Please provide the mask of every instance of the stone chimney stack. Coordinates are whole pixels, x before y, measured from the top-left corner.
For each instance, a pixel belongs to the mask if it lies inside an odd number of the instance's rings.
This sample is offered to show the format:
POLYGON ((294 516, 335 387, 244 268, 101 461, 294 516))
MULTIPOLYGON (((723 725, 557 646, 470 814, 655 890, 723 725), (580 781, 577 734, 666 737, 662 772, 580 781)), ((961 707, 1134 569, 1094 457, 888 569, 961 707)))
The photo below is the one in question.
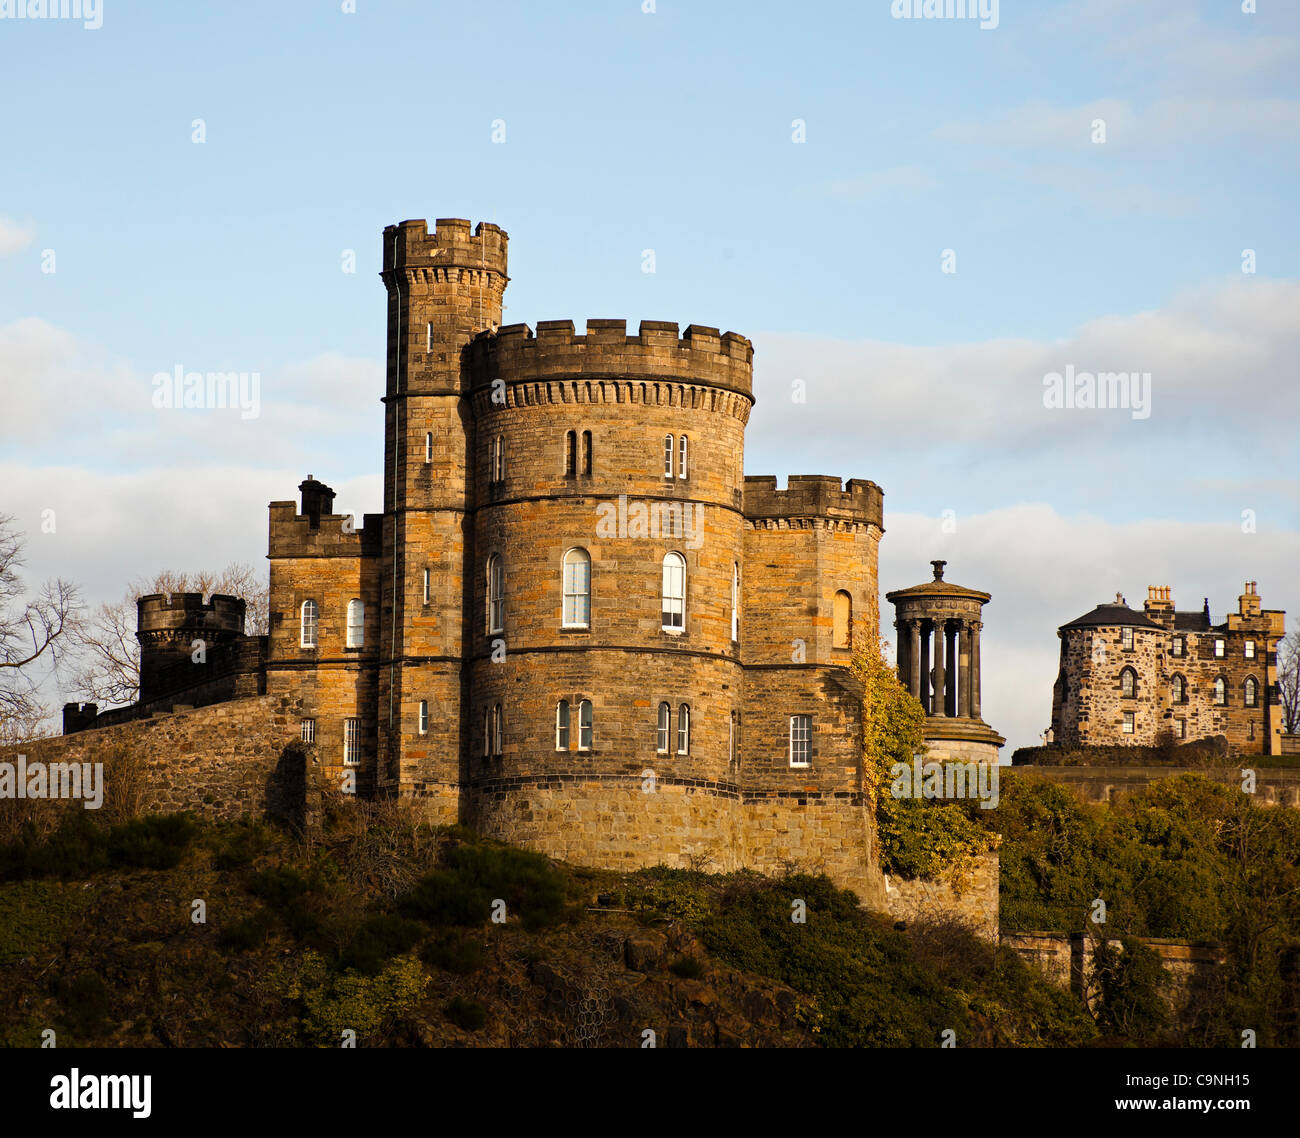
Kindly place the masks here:
POLYGON ((311 529, 319 529, 321 514, 328 515, 332 513, 335 492, 309 474, 307 478, 298 487, 301 493, 301 515, 309 517, 311 529))

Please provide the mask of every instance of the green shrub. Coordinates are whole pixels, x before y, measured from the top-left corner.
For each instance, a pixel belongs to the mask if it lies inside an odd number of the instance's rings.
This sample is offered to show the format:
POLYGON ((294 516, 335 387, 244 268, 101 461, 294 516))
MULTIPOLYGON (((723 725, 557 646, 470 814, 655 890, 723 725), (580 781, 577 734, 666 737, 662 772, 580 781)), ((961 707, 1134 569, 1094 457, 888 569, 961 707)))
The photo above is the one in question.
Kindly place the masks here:
POLYGON ((340 974, 326 974, 324 983, 286 992, 289 996, 300 996, 304 1007, 303 1033, 308 1041, 324 1046, 339 1046, 345 1031, 354 1031, 359 1042, 375 1041, 400 1018, 412 1011, 427 986, 428 980, 417 958, 403 955, 391 961, 378 976, 370 977, 351 971, 340 974))
POLYGON ((262 871, 253 877, 249 885, 249 891, 273 909, 282 910, 308 893, 310 886, 306 877, 293 867, 273 867, 262 871))
POLYGON ((421 950, 420 957, 428 965, 459 975, 470 974, 482 968, 486 962, 486 949, 482 942, 468 934, 446 931, 435 935, 421 950))
POLYGON ((182 859, 187 848, 199 831, 195 823, 187 814, 168 814, 139 817, 111 828, 108 838, 109 858, 114 866, 157 869, 161 870, 175 867, 182 859))
POLYGON ((471 1000, 467 1000, 460 996, 456 996, 445 1006, 444 1011, 449 1021, 463 1030, 472 1032, 480 1030, 486 1023, 486 1011, 480 1003, 471 1000))
POLYGON ((341 957, 340 966, 344 969, 350 968, 369 976, 378 975, 389 958, 408 953, 425 936, 425 927, 418 922, 393 914, 377 914, 369 917, 359 926, 341 957))
POLYGON ((264 946, 275 926, 274 917, 265 908, 260 908, 252 914, 222 929, 217 940, 221 946, 239 951, 249 951, 264 946))
POLYGON ((273 843, 271 834, 263 823, 254 818, 243 818, 233 823, 225 825, 219 833, 217 845, 214 855, 214 863, 217 868, 224 870, 246 868, 270 849, 273 843))

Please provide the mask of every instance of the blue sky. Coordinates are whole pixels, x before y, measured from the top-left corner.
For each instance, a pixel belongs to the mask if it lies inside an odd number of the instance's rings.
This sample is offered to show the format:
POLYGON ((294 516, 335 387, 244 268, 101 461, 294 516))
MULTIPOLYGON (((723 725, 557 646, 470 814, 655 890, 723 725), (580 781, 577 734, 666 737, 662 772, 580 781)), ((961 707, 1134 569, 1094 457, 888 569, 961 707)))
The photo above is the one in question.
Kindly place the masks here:
POLYGON ((994 592, 986 635, 986 717, 1019 744, 1046 726, 1060 624, 1120 589, 1137 605, 1147 584, 1173 584, 1180 608, 1209 597, 1217 620, 1248 579, 1259 579, 1265 605, 1300 612, 1300 496, 1295 449, 1300 302, 1296 140, 1300 135, 1300 10, 1271 0, 1249 15, 1236 3, 1003 0, 995 30, 969 20, 894 20, 889 0, 792 4, 605 0, 550 4, 356 1, 176 4, 104 0, 99 30, 63 20, 0 20, 0 385, 0 508, 34 531, 43 507, 60 510, 60 533, 32 546, 31 573, 73 576, 95 601, 116 597, 137 573, 262 558, 266 507, 310 471, 339 488, 345 509, 378 510, 384 295, 377 278, 382 226, 410 217, 460 216, 499 223, 511 234, 507 321, 620 316, 713 324, 754 339, 756 396, 746 462, 748 473, 829 473, 876 479, 887 493, 881 592, 924 579, 930 556, 948 556, 953 579, 994 592), (168 415, 149 406, 151 375, 185 369, 260 371, 265 413, 252 424, 218 411, 168 415), (1151 373, 1152 415, 1043 408, 1042 376, 1066 368, 1151 373), (790 403, 793 379, 806 381, 807 404, 790 403), (1242 250, 1254 249, 1257 272, 1242 273, 1242 250))

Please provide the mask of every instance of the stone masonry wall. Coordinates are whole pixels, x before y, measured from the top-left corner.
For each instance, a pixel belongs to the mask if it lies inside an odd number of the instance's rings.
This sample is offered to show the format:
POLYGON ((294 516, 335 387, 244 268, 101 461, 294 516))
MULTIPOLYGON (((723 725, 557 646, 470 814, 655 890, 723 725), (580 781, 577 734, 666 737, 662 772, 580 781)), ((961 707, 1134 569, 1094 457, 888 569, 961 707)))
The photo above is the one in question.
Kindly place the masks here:
MULTIPOLYGON (((107 762, 105 807, 114 785, 111 765, 115 752, 122 749, 141 762, 137 808, 142 812, 194 811, 208 817, 231 819, 246 814, 271 814, 299 821, 306 798, 306 765, 311 765, 311 754, 298 742, 302 700, 292 696, 261 696, 28 743, 0 751, 0 761, 13 762, 22 753, 29 762, 107 762)), ((79 803, 51 802, 50 806, 82 808, 79 803)))
POLYGON ((970 881, 959 890, 947 882, 927 878, 907 879, 893 876, 885 878, 888 912, 898 920, 910 921, 947 916, 954 916, 970 924, 981 937, 996 943, 999 933, 999 860, 997 852, 988 852, 978 859, 970 881))

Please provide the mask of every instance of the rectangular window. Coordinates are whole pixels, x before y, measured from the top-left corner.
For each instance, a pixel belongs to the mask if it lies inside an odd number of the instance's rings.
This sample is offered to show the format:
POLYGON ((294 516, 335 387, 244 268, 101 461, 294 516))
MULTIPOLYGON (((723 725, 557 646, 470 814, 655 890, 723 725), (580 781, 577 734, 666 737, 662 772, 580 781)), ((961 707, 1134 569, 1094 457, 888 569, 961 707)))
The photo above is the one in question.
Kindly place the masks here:
POLYGON ((666 702, 662 702, 659 707, 656 737, 656 752, 661 753, 668 753, 671 715, 670 705, 666 702))
POLYGON ((688 441, 687 436, 682 435, 679 440, 679 459, 678 478, 683 479, 687 478, 688 474, 688 441))
POLYGON ((1130 650, 1133 648, 1133 629, 1130 627, 1125 627, 1121 629, 1121 644, 1123 649, 1130 650))
POLYGON ((418 731, 420 735, 426 735, 428 731, 429 722, 427 701, 420 701, 418 713, 418 731))
POLYGON ((1185 642, 1183 637, 1174 637, 1172 644, 1171 654, 1174 658, 1181 658, 1184 654, 1184 646, 1185 642))
POLYGON ((664 477, 671 479, 674 475, 674 436, 668 434, 664 439, 664 460, 665 466, 664 473, 664 477))
POLYGON ((426 338, 426 351, 431 351, 433 346, 434 330, 434 326, 432 322, 427 323, 426 338))
POLYGON ((734 711, 730 713, 729 722, 729 728, 728 751, 730 767, 734 770, 736 766, 736 715, 734 711))
POLYGON ((1185 718, 1180 718, 1176 721, 1177 725, 1177 737, 1180 739, 1186 739, 1187 735, 1187 722, 1185 718))
POLYGON ((355 599, 349 602, 347 609, 346 638, 345 644, 347 648, 360 648, 364 646, 364 602, 355 599))
POLYGON ((690 708, 684 704, 679 707, 677 753, 681 755, 689 754, 690 744, 690 708))
POLYGON ((1244 646, 1244 654, 1246 659, 1254 659, 1256 654, 1255 651, 1255 642, 1252 640, 1246 640, 1244 646))
POLYGON ((315 743, 315 733, 316 723, 314 718, 305 718, 301 720, 301 740, 306 743, 315 743))
POLYGON ((433 458, 433 436, 432 432, 427 432, 425 436, 425 463, 431 463, 433 458))
POLYGON ((1123 733, 1131 735, 1135 733, 1135 713, 1131 711, 1127 711, 1123 713, 1123 733))
POLYGON ((423 570, 423 604, 430 604, 431 586, 431 571, 427 568, 423 570))
POLYGON ((360 759, 360 720, 356 718, 347 718, 344 722, 344 765, 349 766, 359 765, 360 759))
POLYGON ((1220 638, 1214 640, 1214 658, 1224 658, 1226 654, 1225 645, 1225 641, 1220 638))
POLYGON ((795 715, 790 717, 789 740, 789 761, 791 767, 806 767, 810 765, 811 753, 811 715, 795 715))

